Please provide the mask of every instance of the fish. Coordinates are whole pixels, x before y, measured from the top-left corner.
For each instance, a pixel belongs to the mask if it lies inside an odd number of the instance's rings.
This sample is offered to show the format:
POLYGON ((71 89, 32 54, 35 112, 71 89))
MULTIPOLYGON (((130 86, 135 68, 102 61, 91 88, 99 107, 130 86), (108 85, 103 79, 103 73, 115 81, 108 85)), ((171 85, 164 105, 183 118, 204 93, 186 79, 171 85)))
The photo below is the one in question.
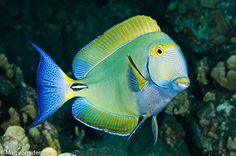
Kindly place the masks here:
POLYGON ((69 100, 74 99, 72 106, 72 114, 76 120, 91 128, 120 136, 127 136, 131 137, 142 124, 150 117, 152 118, 152 128, 154 139, 154 145, 157 141, 158 137, 158 125, 157 116, 169 103, 174 97, 188 88, 190 84, 186 60, 179 46, 166 34, 162 32, 156 21, 149 16, 141 15, 137 15, 126 20, 112 27, 99 36, 84 47, 75 55, 72 65, 72 70, 75 78, 68 77, 45 51, 44 51, 31 41, 29 41, 33 48, 38 52, 40 59, 37 75, 38 116, 30 127, 31 128, 39 125, 52 115, 69 100))

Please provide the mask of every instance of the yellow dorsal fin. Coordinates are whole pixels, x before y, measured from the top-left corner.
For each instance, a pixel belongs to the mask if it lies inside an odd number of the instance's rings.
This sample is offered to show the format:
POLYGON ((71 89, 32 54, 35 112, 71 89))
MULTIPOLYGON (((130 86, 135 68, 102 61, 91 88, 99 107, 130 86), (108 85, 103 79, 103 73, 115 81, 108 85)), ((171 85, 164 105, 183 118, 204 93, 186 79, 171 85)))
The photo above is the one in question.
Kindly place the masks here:
POLYGON ((89 71, 105 58, 115 51, 115 50, 141 35, 153 32, 160 31, 160 27, 157 24, 155 20, 147 16, 136 16, 131 18, 130 18, 123 22, 119 24, 114 26, 108 30, 101 36, 98 37, 89 44, 79 51, 75 57, 73 63, 73 71, 77 79, 81 79, 84 78, 89 71))

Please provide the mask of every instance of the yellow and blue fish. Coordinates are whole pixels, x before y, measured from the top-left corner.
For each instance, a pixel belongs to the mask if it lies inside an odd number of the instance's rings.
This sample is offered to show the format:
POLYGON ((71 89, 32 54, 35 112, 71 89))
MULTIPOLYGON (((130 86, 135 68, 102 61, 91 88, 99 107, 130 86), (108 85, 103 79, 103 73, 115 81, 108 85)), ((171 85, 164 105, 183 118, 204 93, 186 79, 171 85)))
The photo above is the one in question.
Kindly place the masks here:
POLYGON ((189 86, 190 82, 188 74, 186 61, 179 46, 167 35, 161 31, 155 20, 146 16, 135 16, 111 28, 80 50, 75 57, 72 66, 75 80, 67 76, 43 50, 31 42, 32 46, 37 50, 40 56, 40 62, 37 75, 38 115, 31 127, 37 126, 48 118, 68 100, 75 98, 72 108, 72 113, 75 119, 88 126, 98 130, 121 136, 127 136, 132 135, 135 131, 148 117, 152 117, 152 127, 155 143, 158 136, 158 126, 156 117, 167 105, 175 96, 183 91, 189 86))

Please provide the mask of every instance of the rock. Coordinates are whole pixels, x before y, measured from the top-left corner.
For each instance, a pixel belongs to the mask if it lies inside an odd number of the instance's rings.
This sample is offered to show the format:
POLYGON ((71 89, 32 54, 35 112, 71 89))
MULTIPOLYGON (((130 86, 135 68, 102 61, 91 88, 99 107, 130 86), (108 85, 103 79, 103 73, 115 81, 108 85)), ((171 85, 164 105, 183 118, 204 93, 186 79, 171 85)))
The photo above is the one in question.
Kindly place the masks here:
POLYGON ((40 154, 40 156, 58 156, 57 153, 57 151, 53 148, 49 147, 45 147, 47 148, 44 148, 40 154))

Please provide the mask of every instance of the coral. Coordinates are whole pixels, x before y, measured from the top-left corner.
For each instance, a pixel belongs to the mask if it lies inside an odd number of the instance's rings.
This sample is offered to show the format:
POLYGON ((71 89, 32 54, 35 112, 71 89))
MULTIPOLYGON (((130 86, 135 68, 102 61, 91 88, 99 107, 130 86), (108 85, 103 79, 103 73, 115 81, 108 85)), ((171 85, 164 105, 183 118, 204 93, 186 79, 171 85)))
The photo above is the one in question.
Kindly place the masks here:
POLYGON ((2 115, 2 110, 1 112, 3 103, 0 99, 0 119, 2 115))
POLYGON ((14 155, 25 156, 30 155, 30 150, 29 152, 30 147, 27 136, 25 135, 25 131, 22 127, 18 126, 12 126, 8 127, 5 133, 2 138, 2 143, 4 151, 4 154, 14 155))
POLYGON ((36 127, 34 128, 29 129, 28 133, 31 138, 32 136, 33 141, 37 143, 39 143, 41 138, 40 139, 41 135, 41 134, 38 128, 36 127))
POLYGON ((1 142, 0 145, 0 156, 4 156, 4 152, 1 142))
POLYGON ((10 63, 5 55, 6 54, 0 54, 0 85, 1 83, 0 91, 0 95, 1 95, 6 98, 15 100, 15 103, 21 107, 26 106, 24 105, 30 104, 35 105, 36 101, 36 94, 35 90, 31 87, 26 85, 24 79, 24 77, 22 71, 19 67, 14 64, 10 63), (17 97, 16 95, 17 93, 17 97))
POLYGON ((20 126, 20 116, 18 112, 12 107, 10 107, 8 111, 10 118, 8 121, 4 121, 0 126, 3 130, 5 130, 10 126, 16 125, 20 126))
POLYGON ((233 36, 230 40, 230 41, 232 44, 236 44, 236 36, 233 36))
POLYGON ((59 156, 77 156, 75 154, 69 153, 61 153, 63 154, 59 154, 59 156))
POLYGON ((174 147, 174 146, 176 143, 176 137, 175 137, 173 129, 169 127, 166 127, 165 133, 166 139, 166 143, 172 147, 174 147))
MULTIPOLYGON (((197 122, 199 123, 195 123, 194 130, 194 135, 196 135, 196 140, 195 142, 200 151, 204 154, 211 155, 229 155, 225 142, 228 138, 230 134, 235 134, 235 126, 234 122, 235 122, 234 114, 235 108, 235 104, 231 97, 225 98, 227 99, 220 98, 218 94, 214 93, 214 100, 206 100, 206 103, 204 103, 203 107, 198 111, 197 115, 198 119, 197 122), (219 99, 223 99, 221 104, 220 102, 219 104, 219 99)), ((207 94, 211 94, 213 93, 209 93, 207 94)))
MULTIPOLYGON (((50 147, 54 148, 59 154, 61 150, 60 144, 58 140, 58 134, 57 130, 54 126, 50 124, 46 121, 45 122, 38 126, 29 130, 29 135, 37 145, 43 145, 45 147, 49 146, 50 147)), ((33 148, 38 148, 37 146, 33 148)))
POLYGON ((216 81, 223 87, 229 90, 236 90, 236 55, 232 55, 227 61, 227 62, 226 66, 224 62, 218 62, 217 66, 212 69, 211 73, 211 77, 216 81))
POLYGON ((235 156, 236 154, 236 138, 229 137, 227 141, 227 148, 230 152, 230 156, 235 156))
POLYGON ((201 84, 206 85, 208 84, 208 80, 207 80, 206 76, 209 70, 209 68, 207 62, 207 58, 205 57, 204 59, 200 60, 197 66, 197 81, 201 84))
POLYGON ((5 97, 9 97, 14 94, 15 85, 8 80, 7 78, 0 75, 0 83, 1 85, 0 90, 0 94, 5 97))
MULTIPOLYGON (((5 132, 6 128, 7 130, 5 134, 7 136, 8 132, 8 127, 18 125, 19 127, 22 123, 26 125, 32 122, 37 116, 37 112, 35 107, 37 98, 35 89, 27 85, 24 81, 23 74, 20 68, 15 65, 10 63, 5 55, 1 53, 0 58, 0 83, 2 83, 0 90, 0 95, 4 97, 3 101, 0 100, 2 106, 4 103, 4 110, 8 110, 9 119, 6 118, 0 125, 0 126, 5 132), (12 105, 8 100, 4 99, 11 99, 16 104, 12 105), (16 105, 19 109, 14 108, 16 105), (19 112, 16 110, 20 110, 19 112)), ((58 153, 60 153, 60 145, 58 140, 58 136, 56 128, 52 125, 46 122, 41 125, 37 127, 29 130, 30 141, 35 143, 41 146, 47 147, 48 146, 52 147, 57 150, 58 153)), ((17 139, 13 140, 15 142, 11 143, 15 145, 10 148, 21 148, 21 143, 17 139)), ((32 143, 32 149, 37 149, 39 148, 32 143)), ((11 137, 6 137, 4 137, 9 139, 7 143, 11 142, 11 137)), ((19 131, 19 136, 24 133, 19 130, 19 131)), ((5 150, 5 145, 8 144, 3 144, 5 150)), ((3 110, 1 108, 0 112, 3 110)), ((28 143, 23 143, 26 145, 28 143)), ((12 127, 10 130, 12 131, 12 127)), ((8 115, 4 112, 5 114, 8 115)))
POLYGON ((26 84, 24 82, 23 74, 21 69, 15 65, 14 64, 10 64, 6 56, 4 55, 6 54, 0 54, 0 69, 5 72, 6 77, 10 80, 16 84, 20 86, 26 86, 26 84))
POLYGON ((25 106, 20 110, 23 114, 23 122, 26 124, 28 121, 28 115, 31 119, 35 119, 37 117, 37 113, 36 110, 35 105, 29 104, 25 106))
POLYGON ((76 148, 81 149, 83 149, 82 142, 85 136, 85 131, 83 129, 81 130, 82 129, 76 126, 75 129, 76 140, 74 144, 76 148))
MULTIPOLYGON (((28 107, 31 107, 31 112, 27 112, 29 113, 33 113, 28 115, 31 115, 29 116, 35 117, 35 111, 32 107, 37 105, 36 99, 37 101, 36 93, 35 89, 34 89, 30 86, 24 86, 26 87, 22 87, 18 89, 18 97, 16 102, 19 107, 23 109, 24 109, 24 107, 28 105, 33 105, 28 107)), ((27 108, 26 111, 29 111, 27 108)), ((26 114, 28 113, 26 112, 25 112, 26 114)))
POLYGON ((57 152, 54 148, 50 147, 47 147, 45 148, 41 151, 40 156, 58 156, 57 152))
POLYGON ((231 116, 230 115, 231 112, 234 107, 227 102, 221 104, 219 104, 216 109, 218 113, 219 112, 223 113, 227 116, 231 116))
POLYGON ((90 149, 85 151, 81 150, 82 151, 76 151, 75 154, 77 156, 81 156, 79 155, 86 156, 94 155, 94 153, 98 154, 98 155, 102 154, 103 155, 111 155, 115 153, 115 155, 119 156, 120 155, 124 156, 128 156, 128 153, 124 150, 117 148, 113 147, 113 148, 105 146, 101 147, 95 148, 90 148, 90 149))
POLYGON ((216 33, 221 34, 227 34, 230 30, 231 32, 231 27, 230 22, 228 17, 225 17, 224 13, 222 11, 218 10, 214 13, 214 15, 213 19, 216 24, 215 30, 216 28, 216 33))
POLYGON ((211 125, 211 123, 216 123, 215 119, 216 115, 216 110, 215 106, 211 103, 212 104, 207 105, 204 107, 198 112, 199 122, 202 127, 205 127, 211 125))
POLYGON ((236 99, 236 94, 232 95, 232 97, 235 101, 236 99))
POLYGON ((52 131, 50 131, 46 129, 42 131, 43 136, 45 137, 47 142, 49 146, 55 148, 60 154, 60 145, 58 139, 55 137, 54 136, 51 132, 52 131))
POLYGON ((216 94, 213 92, 208 91, 204 96, 203 100, 204 102, 215 101, 216 99, 216 94))
POLYGON ((227 67, 230 69, 228 70, 232 70, 236 71, 236 55, 232 55, 227 61, 227 67))
POLYGON ((184 92, 182 93, 173 99, 167 107, 165 111, 168 114, 172 114, 177 115, 181 114, 183 115, 187 113, 188 113, 188 108, 189 110, 190 104, 191 103, 189 97, 189 96, 187 92, 184 92))
POLYGON ((1 86, 0 89, 0 93, 1 97, 5 97, 1 103, 7 104, 5 105, 7 106, 3 108, 8 110, 10 117, 9 121, 6 121, 0 125, 5 130, 8 126, 13 125, 19 125, 21 121, 20 122, 21 115, 23 119, 23 121, 26 125, 28 121, 29 123, 28 116, 29 116, 31 120, 36 118, 36 109, 34 108, 36 104, 36 91, 31 87, 26 85, 22 71, 19 67, 14 64, 9 62, 7 56, 6 58, 5 54, 0 54, 0 82, 1 86), (21 109, 22 107, 21 112, 17 112, 13 107, 11 108, 6 108, 11 106, 10 102, 14 102, 14 107, 17 106, 21 109), (5 100, 7 99, 12 99, 10 100, 5 100))
POLYGON ((7 58, 4 54, 0 54, 0 68, 5 71, 8 78, 13 78, 14 77, 14 73, 12 68, 14 67, 10 64, 9 63, 7 58))
POLYGON ((216 4, 219 3, 220 0, 201 0, 200 3, 202 7, 211 8, 215 8, 216 4))
POLYGON ((168 116, 164 118, 163 124, 159 129, 159 135, 160 139, 164 140, 167 145, 172 148, 176 146, 177 144, 181 144, 184 142, 180 141, 185 137, 185 133, 182 128, 181 126, 173 116, 168 116))

